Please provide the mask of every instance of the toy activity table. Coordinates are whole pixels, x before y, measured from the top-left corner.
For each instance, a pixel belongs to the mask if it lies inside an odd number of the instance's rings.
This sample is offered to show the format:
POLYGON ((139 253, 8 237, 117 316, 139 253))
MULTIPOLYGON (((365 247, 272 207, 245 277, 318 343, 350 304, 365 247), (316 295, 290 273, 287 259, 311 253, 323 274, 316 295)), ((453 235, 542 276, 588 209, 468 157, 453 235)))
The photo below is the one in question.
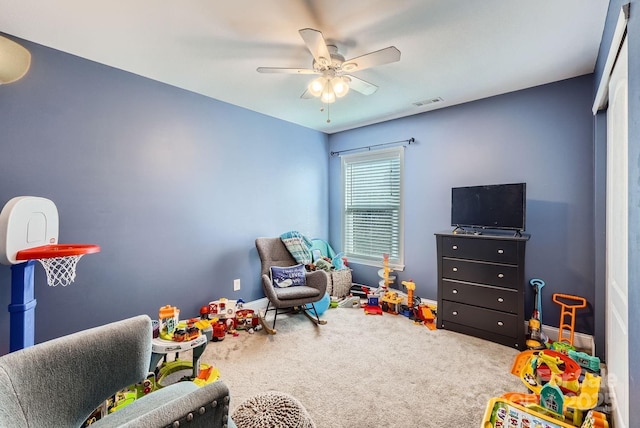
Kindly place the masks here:
POLYGON ((166 359, 166 354, 173 352, 177 354, 182 351, 193 350, 192 357, 193 371, 192 375, 194 379, 198 377, 200 369, 200 358, 204 351, 208 341, 207 336, 203 334, 193 340, 180 342, 166 340, 159 338, 152 339, 152 356, 150 364, 150 371, 154 371, 162 358, 166 359))

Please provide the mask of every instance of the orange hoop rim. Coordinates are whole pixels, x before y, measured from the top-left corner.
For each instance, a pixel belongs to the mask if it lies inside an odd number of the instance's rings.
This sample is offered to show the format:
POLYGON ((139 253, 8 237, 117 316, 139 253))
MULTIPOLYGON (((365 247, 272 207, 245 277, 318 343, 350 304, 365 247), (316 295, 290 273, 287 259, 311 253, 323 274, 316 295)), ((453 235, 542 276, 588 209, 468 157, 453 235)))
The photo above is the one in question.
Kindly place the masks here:
POLYGON ((79 256, 100 252, 100 246, 92 244, 51 244, 18 251, 16 254, 16 260, 25 260, 44 259, 60 257, 79 256))

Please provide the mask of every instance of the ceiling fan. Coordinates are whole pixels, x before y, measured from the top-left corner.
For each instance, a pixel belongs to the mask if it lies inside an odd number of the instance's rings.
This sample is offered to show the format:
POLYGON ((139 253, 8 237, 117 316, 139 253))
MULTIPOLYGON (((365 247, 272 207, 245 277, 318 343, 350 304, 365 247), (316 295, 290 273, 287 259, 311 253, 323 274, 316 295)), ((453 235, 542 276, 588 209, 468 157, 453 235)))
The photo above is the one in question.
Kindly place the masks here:
POLYGON ((349 74, 376 66, 399 61, 401 53, 396 47, 392 46, 357 57, 347 60, 338 51, 336 46, 327 44, 321 32, 310 28, 298 30, 302 38, 313 57, 312 68, 294 68, 260 67, 256 69, 259 73, 267 73, 310 74, 320 76, 310 82, 306 90, 300 97, 306 99, 319 96, 323 103, 333 103, 336 99, 346 95, 350 88, 365 95, 371 95, 377 90, 378 86, 349 74))
POLYGON ((24 76, 30 67, 31 59, 31 55, 28 50, 17 43, 5 37, 0 36, 0 85, 14 82, 24 76))

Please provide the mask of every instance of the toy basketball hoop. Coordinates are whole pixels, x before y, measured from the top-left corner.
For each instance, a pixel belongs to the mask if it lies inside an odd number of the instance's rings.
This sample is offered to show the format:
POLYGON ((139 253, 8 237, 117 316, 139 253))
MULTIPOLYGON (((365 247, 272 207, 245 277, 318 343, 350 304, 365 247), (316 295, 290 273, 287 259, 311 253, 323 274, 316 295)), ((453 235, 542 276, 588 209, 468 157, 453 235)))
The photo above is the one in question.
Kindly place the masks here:
POLYGON ((38 260, 45 269, 49 286, 68 285, 74 281, 78 261, 85 254, 100 252, 100 247, 96 245, 80 244, 58 244, 58 212, 54 203, 47 198, 24 196, 11 199, 5 206, 0 214, 0 263, 9 264, 16 264, 31 260, 38 260))
POLYGON ((8 308, 10 313, 10 352, 34 345, 34 326, 36 301, 34 297, 34 268, 35 260, 39 261, 46 271, 47 283, 51 286, 61 285, 65 286, 74 281, 76 274, 76 266, 82 255, 100 252, 100 246, 87 244, 58 244, 58 210, 51 200, 39 197, 22 196, 14 198, 7 202, 0 213, 0 263, 11 266, 11 303, 8 308))
POLYGON ((60 244, 56 245, 47 245, 24 250, 18 251, 15 259, 24 261, 29 260, 38 260, 46 271, 47 280, 48 286, 56 286, 58 285, 67 286, 75 280, 77 262, 84 255, 99 252, 101 248, 97 245, 85 244, 60 244))

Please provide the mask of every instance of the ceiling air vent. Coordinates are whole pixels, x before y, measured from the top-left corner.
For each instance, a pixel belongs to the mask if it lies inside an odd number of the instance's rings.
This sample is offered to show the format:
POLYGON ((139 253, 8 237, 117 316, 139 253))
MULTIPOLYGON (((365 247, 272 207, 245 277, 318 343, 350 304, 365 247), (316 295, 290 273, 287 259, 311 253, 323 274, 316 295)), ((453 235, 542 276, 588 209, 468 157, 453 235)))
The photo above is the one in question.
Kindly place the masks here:
POLYGON ((419 107, 425 106, 427 105, 439 103, 443 101, 444 100, 440 97, 437 97, 433 98, 416 102, 413 103, 414 106, 419 107))

